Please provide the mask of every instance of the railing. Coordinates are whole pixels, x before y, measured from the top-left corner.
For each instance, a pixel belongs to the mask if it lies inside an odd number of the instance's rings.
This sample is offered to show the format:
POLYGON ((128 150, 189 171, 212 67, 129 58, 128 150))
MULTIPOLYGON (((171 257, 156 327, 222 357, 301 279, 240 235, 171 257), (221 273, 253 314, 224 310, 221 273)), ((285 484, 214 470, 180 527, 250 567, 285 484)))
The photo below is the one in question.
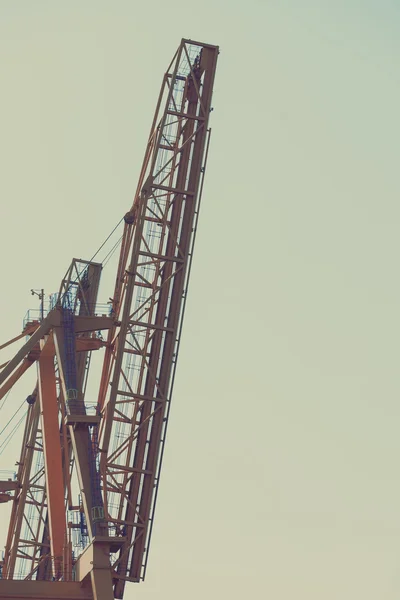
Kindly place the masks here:
POLYGON ((15 481, 16 481, 17 475, 18 474, 14 471, 10 470, 0 470, 0 480, 15 481))
POLYGON ((42 318, 46 317, 48 313, 48 311, 47 310, 35 309, 29 309, 26 314, 23 320, 23 329, 22 327, 23 331, 29 323, 37 322, 41 322, 42 318))
MULTIPOLYGON (((43 307, 31 309, 28 310, 23 320, 23 331, 29 323, 36 322, 41 322, 56 305, 58 298, 58 294, 54 294, 50 296, 50 300, 46 301, 43 307)), ((94 316, 112 316, 112 307, 111 303, 96 303, 94 306, 94 316)), ((75 313, 78 314, 79 306, 75 313)))
POLYGON ((28 580, 35 581, 37 577, 37 572, 44 564, 46 565, 45 569, 47 573, 46 581, 56 582, 59 581, 74 581, 73 564, 71 563, 68 568, 63 568, 63 566, 61 558, 57 559, 50 555, 44 555, 35 567, 27 574, 22 570, 19 572, 14 573, 12 580, 28 580), (57 579, 52 575, 56 572, 62 573, 57 579))

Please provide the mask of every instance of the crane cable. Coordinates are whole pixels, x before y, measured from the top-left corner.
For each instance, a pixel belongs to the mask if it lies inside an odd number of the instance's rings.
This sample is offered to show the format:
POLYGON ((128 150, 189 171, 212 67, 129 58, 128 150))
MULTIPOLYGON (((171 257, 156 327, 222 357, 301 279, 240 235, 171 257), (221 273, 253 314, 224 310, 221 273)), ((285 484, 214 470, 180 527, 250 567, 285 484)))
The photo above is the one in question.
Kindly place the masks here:
POLYGON ((118 240, 113 247, 104 258, 103 261, 103 268, 105 267, 111 258, 119 244, 120 244, 123 236, 121 236, 118 240))
POLYGON ((2 402, 0 406, 0 412, 3 407, 11 391, 11 388, 5 395, 2 402))
MULTIPOLYGON (((25 400, 24 400, 14 414, 9 420, 0 432, 0 436, 7 428, 19 412, 24 404, 25 404, 25 400)), ((2 445, 3 444, 0 444, 0 449, 2 445)))
POLYGON ((0 446, 0 456, 1 456, 11 440, 14 434, 20 426, 25 418, 25 414, 23 414, 19 421, 16 424, 12 430, 4 441, 0 446))
MULTIPOLYGON (((15 425, 14 425, 13 429, 9 432, 7 436, 0 445, 0 457, 11 440, 14 434, 20 426, 25 417, 25 412, 15 425)), ((9 420, 0 432, 0 437, 14 419, 19 412, 25 403, 25 399, 9 420)), ((4 401, 3 404, 4 406, 4 401)))
MULTIPOLYGON (((124 219, 124 217, 123 216, 115 226, 107 237, 99 247, 88 263, 91 263, 112 236, 124 219)), ((121 237, 111 250, 106 256, 105 258, 108 258, 111 254, 111 256, 120 242, 123 236, 121 236, 121 237)), ((87 264, 78 275, 78 282, 83 274, 87 267, 87 264)))
POLYGON ((123 220, 125 218, 121 218, 120 220, 111 232, 92 257, 89 262, 92 262, 93 260, 104 246, 111 237, 116 230, 119 226, 123 220))

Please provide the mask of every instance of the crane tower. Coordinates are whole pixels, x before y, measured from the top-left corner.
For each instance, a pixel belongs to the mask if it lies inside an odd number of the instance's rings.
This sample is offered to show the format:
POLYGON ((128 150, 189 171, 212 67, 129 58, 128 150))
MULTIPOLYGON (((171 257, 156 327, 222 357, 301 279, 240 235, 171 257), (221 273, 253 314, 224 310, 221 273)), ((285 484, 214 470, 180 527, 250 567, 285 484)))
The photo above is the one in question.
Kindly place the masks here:
POLYGON ((25 427, 15 476, 0 480, 0 503, 11 503, 11 515, 5 549, 0 565, 0 599, 122 599, 126 582, 141 582, 145 577, 173 386, 210 137, 209 118, 218 51, 216 46, 183 39, 164 75, 133 203, 121 220, 122 235, 114 288, 106 306, 97 303, 103 264, 75 258, 61 281, 60 289, 46 300, 42 291, 40 315, 26 320, 22 333, 0 346, 0 351, 19 341, 24 344, 0 367, 0 400, 6 397, 23 374, 35 363, 38 378, 27 399, 25 427), (91 357, 96 353, 102 354, 102 368, 90 373, 91 357), (94 374, 97 384, 90 386, 94 374))

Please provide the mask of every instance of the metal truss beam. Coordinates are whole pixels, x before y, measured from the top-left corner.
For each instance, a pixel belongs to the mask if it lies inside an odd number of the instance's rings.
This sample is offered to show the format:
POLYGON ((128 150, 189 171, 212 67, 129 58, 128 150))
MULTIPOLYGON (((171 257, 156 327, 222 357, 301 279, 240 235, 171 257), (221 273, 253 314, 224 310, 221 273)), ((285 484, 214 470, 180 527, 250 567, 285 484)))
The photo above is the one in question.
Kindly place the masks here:
POLYGON ((208 123, 218 51, 217 47, 183 40, 163 80, 133 206, 127 216, 113 301, 116 324, 109 332, 99 395, 102 414, 100 442, 104 505, 108 523, 122 529, 127 539, 113 562, 117 580, 114 591, 116 599, 122 597, 126 580, 139 581, 144 575, 155 496, 159 478, 160 458, 164 441, 187 287, 205 165, 205 152, 208 136, 208 123))

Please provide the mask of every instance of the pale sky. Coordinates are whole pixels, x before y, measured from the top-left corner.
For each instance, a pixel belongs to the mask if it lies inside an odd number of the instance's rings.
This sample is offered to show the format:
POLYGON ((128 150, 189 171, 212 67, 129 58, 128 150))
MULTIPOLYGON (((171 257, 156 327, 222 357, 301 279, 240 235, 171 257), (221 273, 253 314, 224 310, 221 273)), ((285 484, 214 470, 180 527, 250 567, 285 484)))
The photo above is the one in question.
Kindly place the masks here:
MULTIPOLYGON (((73 257, 89 259, 131 204, 163 73, 182 37, 221 45, 211 121, 213 133, 156 517, 146 581, 126 587, 125 600, 200 600, 208 599, 339 600, 397 600, 400 592, 400 438, 399 374, 400 307, 399 108, 400 3, 396 0, 268 0, 183 2, 179 0, 145 2, 92 0, 74 1, 0 0, 0 161, 2 287, 0 344, 19 333, 26 309, 38 306, 30 288, 54 292, 73 257)), ((0 425, 31 390, 32 378, 26 377, 0 413, 0 425)), ((0 457, 0 469, 13 469, 20 449, 17 438, 0 457)), ((100 301, 113 295, 112 263, 105 271, 100 301)), ((0 541, 6 538, 8 508, 0 505, 0 541)))

